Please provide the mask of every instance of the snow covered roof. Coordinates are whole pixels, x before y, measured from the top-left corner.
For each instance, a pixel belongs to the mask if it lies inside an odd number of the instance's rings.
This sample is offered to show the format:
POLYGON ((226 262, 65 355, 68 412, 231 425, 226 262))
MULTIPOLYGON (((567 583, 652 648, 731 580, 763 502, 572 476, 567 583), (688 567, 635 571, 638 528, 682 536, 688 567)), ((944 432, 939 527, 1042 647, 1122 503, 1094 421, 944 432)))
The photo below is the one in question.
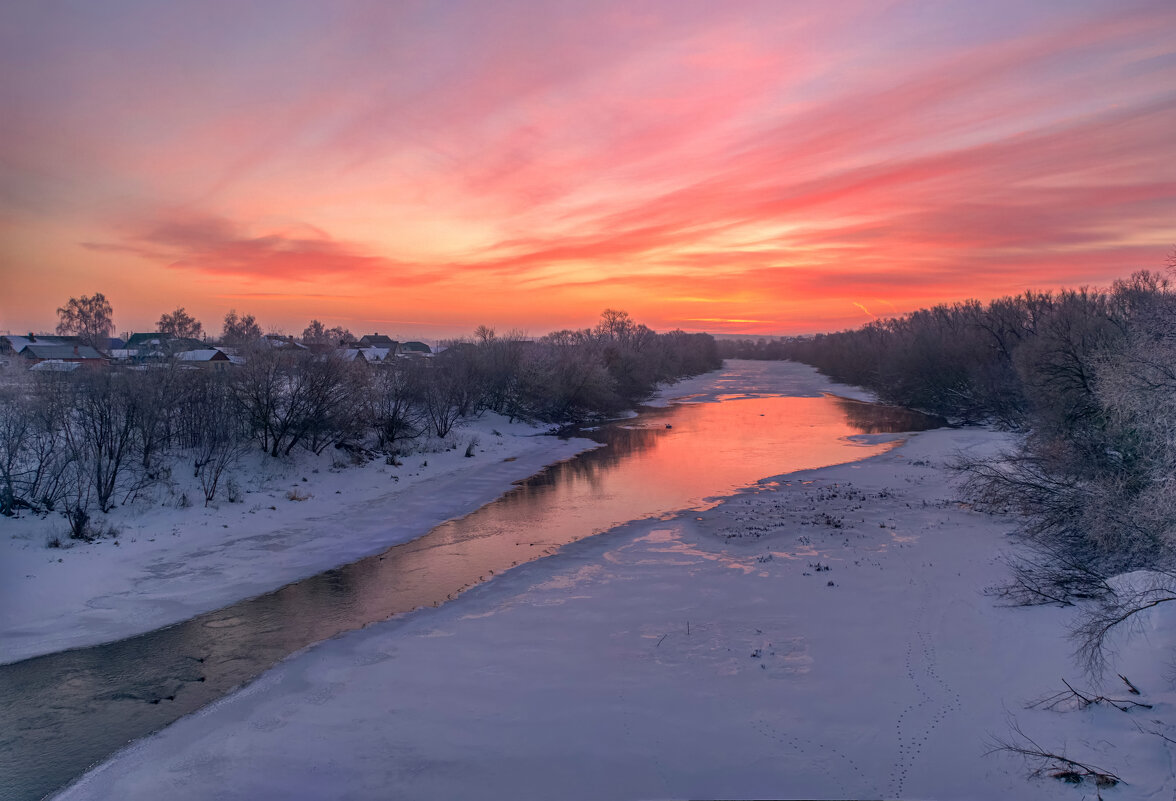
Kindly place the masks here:
POLYGON ((81 362, 68 362, 57 359, 47 359, 31 366, 29 371, 48 372, 70 372, 76 370, 81 366, 81 362))
POLYGON ((215 359, 219 356, 224 360, 229 360, 228 356, 218 349, 202 349, 198 350, 187 351, 176 354, 177 359, 183 361, 210 361, 215 359))
POLYGON ((272 347, 280 349, 294 349, 305 350, 308 348, 303 344, 298 342, 291 336, 275 334, 267 334, 262 337, 262 341, 268 344, 272 347))
POLYGON ((338 352, 344 361, 361 361, 376 362, 385 361, 391 353, 391 349, 370 347, 368 348, 350 348, 342 349, 338 352))

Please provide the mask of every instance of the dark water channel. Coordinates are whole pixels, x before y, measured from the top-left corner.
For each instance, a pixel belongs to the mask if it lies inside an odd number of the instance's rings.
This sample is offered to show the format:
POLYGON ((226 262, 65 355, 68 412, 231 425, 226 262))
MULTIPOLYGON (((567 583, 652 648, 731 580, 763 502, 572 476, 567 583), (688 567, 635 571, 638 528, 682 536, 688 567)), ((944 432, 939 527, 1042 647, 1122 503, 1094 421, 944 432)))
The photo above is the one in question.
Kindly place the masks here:
POLYGON ((38 799, 58 789, 129 742, 161 728, 247 682, 293 652, 333 636, 423 606, 437 605, 499 572, 554 552, 562 545, 634 520, 712 506, 714 499, 767 476, 861 459, 891 446, 846 439, 854 435, 936 428, 942 421, 900 409, 835 398, 760 397, 644 410, 638 417, 586 433, 606 445, 547 468, 466 517, 440 525, 418 539, 382 553, 170 627, 109 644, 52 654, 0 667, 0 799, 38 799))

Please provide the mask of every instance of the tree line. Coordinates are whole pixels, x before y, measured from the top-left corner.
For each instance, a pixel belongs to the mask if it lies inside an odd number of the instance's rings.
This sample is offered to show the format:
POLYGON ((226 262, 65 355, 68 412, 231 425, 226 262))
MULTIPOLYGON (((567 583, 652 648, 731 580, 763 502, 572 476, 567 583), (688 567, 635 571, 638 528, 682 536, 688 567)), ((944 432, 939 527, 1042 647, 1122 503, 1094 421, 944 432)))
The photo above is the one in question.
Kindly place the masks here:
MULTIPOLYGON (((1152 601, 1157 591, 1176 601, 1176 340, 1176 291, 1166 275, 1143 270, 1106 288, 1082 288, 936 306, 852 330, 777 343, 720 343, 723 355, 767 353, 808 363, 836 380, 873 389, 883 400, 945 416, 963 423, 987 421, 1022 433, 1016 450, 997 459, 964 461, 968 493, 981 504, 1018 513, 1032 548, 1029 556, 1017 561, 1006 595, 1022 603, 1070 603, 1079 598, 1101 598, 1095 618, 1104 622, 1130 618, 1133 601, 1112 593, 1105 577, 1140 568, 1169 572, 1168 585, 1139 596, 1152 601)), ((1088 656, 1097 661, 1102 638, 1081 635, 1088 656)), ((1103 631, 1096 622, 1088 631, 1103 631)))
POLYGON ((68 519, 72 536, 88 539, 102 532, 93 515, 131 501, 145 489, 167 479, 170 470, 186 462, 210 503, 222 492, 232 467, 252 448, 278 458, 302 449, 320 453, 333 446, 365 454, 402 452, 424 437, 446 438, 461 420, 491 410, 514 419, 565 425, 614 415, 649 395, 658 383, 715 369, 720 363, 712 336, 675 331, 658 334, 619 311, 607 310, 593 329, 557 331, 534 341, 481 326, 471 338, 451 341, 433 358, 395 358, 373 363, 346 360, 341 350, 277 349, 255 335, 237 341, 242 363, 223 371, 193 368, 176 359, 163 359, 158 365, 43 373, 9 368, 0 391, 0 514, 60 512, 68 519))

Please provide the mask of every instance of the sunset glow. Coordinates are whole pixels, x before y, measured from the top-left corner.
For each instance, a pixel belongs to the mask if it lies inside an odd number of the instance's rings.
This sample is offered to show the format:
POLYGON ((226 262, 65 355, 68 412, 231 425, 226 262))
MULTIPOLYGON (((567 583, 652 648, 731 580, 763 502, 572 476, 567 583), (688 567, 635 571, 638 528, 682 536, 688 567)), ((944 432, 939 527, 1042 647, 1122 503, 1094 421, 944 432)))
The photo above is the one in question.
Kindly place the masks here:
POLYGON ((1176 242, 1176 3, 1161 1, 988 2, 537 2, 141 3, 116 1, 8 4, 0 14, 0 273, 0 331, 50 330, 68 297, 101 291, 112 301, 117 330, 150 330, 161 313, 183 305, 214 334, 228 308, 254 314, 263 327, 299 333, 309 320, 409 338, 466 334, 479 324, 541 333, 592 324, 604 307, 622 308, 653 328, 767 334, 840 329, 933 303, 1112 280, 1139 268, 1161 269, 1176 242))

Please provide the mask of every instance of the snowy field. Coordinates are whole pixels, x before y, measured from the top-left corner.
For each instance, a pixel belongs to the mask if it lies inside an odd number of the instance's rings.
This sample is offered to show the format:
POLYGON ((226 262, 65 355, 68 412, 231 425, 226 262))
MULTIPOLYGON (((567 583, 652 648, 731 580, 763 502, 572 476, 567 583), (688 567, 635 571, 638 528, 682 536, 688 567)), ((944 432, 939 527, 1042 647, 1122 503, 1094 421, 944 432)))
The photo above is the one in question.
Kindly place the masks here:
MULTIPOLYGON (((1062 682, 1130 698, 1113 672, 1102 688, 1077 670, 1064 632, 1072 610, 999 607, 984 591, 1005 577, 998 556, 1016 546, 1006 534, 1013 522, 976 513, 959 502, 946 466, 956 452, 991 453, 1008 441, 992 431, 965 429, 917 433, 904 446, 865 461, 767 480, 707 512, 630 524, 508 572, 446 604, 335 638, 295 655, 244 689, 126 750, 60 795, 62 799, 449 798, 531 798, 844 797, 1067 799, 1096 798, 1096 787, 1027 776, 1032 766, 1009 754, 984 755, 1015 723, 1041 745, 1113 772, 1128 782, 1101 791, 1106 799, 1171 799, 1176 789, 1168 741, 1173 698, 1166 669, 1174 628, 1156 608, 1115 664, 1155 707, 1137 714, 1106 707, 1027 709, 1027 704, 1065 688, 1062 682)), ((801 392, 815 379, 793 380, 804 367, 776 365, 801 392)), ((697 382, 683 393, 725 394, 728 388, 697 382)))

